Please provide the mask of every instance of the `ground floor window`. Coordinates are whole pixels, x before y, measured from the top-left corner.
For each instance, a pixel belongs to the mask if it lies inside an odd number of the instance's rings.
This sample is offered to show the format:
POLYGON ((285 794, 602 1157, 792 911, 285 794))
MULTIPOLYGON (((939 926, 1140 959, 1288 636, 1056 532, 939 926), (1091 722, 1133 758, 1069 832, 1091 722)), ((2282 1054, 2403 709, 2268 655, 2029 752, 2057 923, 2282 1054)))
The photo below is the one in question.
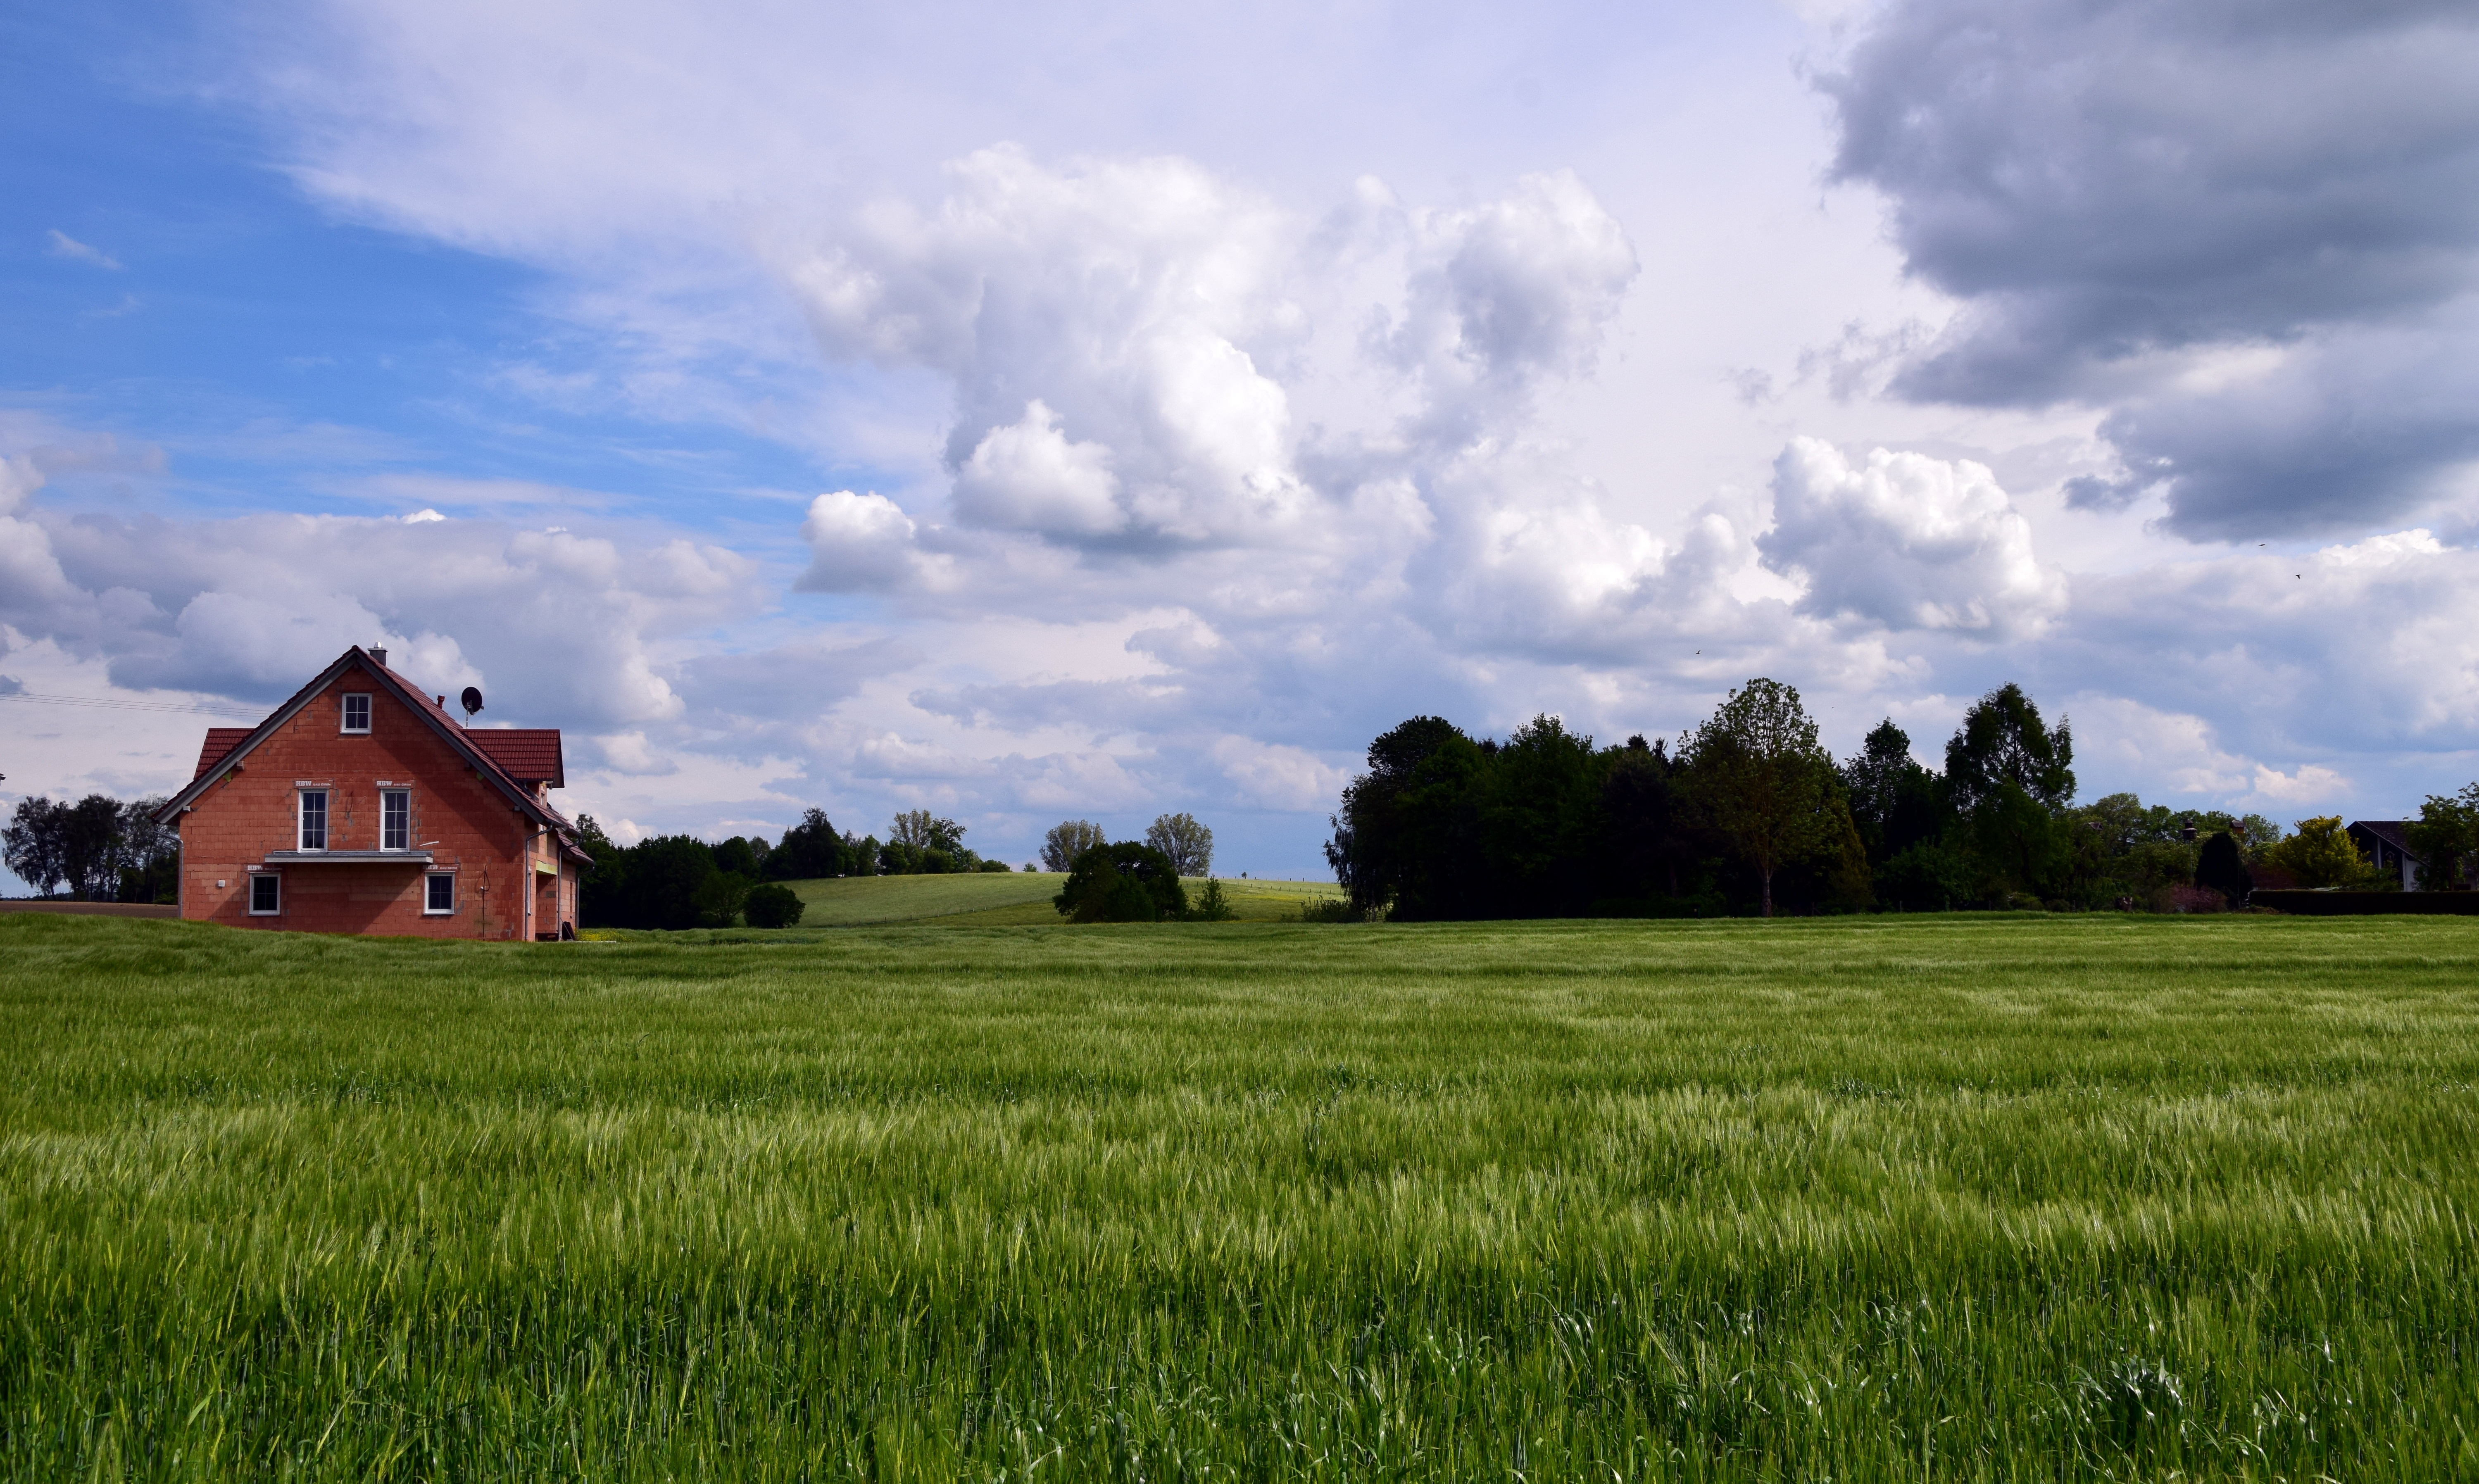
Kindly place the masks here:
POLYGON ((252 915, 275 915, 281 910, 280 876, 273 873, 259 873, 248 878, 249 897, 248 912, 252 915))
POLYGON ((424 914, 447 914, 453 912, 455 906, 455 878, 453 873, 442 872, 426 874, 424 914))

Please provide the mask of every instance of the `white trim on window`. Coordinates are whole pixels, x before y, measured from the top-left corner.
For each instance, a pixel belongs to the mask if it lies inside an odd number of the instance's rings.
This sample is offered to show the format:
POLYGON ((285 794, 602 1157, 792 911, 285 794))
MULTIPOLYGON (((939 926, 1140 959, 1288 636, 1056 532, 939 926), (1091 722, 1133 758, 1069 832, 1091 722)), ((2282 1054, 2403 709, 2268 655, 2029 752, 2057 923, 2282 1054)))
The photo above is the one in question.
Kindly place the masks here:
POLYGON ((384 788, 380 792, 380 829, 379 849, 386 852, 409 851, 411 842, 410 806, 411 789, 384 788))
POLYGON ((455 875, 454 871, 434 871, 425 873, 423 916, 452 915, 456 908, 455 875))
POLYGON ((279 872, 252 872, 246 878, 246 912, 252 916, 274 916, 282 913, 281 877, 279 872), (262 893, 262 885, 268 889, 262 893), (262 895, 266 900, 262 906, 262 895))
POLYGON ((330 794, 326 788, 296 788, 296 849, 303 852, 322 852, 327 849, 330 794))
POLYGON ((343 693, 340 716, 340 731, 345 734, 368 734, 371 729, 371 693, 343 693))

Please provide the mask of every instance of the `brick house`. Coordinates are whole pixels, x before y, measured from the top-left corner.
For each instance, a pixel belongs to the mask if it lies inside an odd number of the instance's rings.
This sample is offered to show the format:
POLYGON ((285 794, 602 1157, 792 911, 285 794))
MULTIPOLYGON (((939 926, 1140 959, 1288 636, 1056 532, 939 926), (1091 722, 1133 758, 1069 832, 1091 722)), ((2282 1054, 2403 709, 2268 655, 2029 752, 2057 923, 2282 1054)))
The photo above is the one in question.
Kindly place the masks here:
POLYGON ((256 728, 210 728, 193 780, 168 801, 159 815, 181 838, 180 910, 183 918, 290 931, 525 940, 574 936, 579 871, 591 863, 568 820, 547 801, 549 791, 565 785, 560 734, 556 729, 470 729, 448 715, 444 704, 387 668, 385 650, 348 650, 256 728))

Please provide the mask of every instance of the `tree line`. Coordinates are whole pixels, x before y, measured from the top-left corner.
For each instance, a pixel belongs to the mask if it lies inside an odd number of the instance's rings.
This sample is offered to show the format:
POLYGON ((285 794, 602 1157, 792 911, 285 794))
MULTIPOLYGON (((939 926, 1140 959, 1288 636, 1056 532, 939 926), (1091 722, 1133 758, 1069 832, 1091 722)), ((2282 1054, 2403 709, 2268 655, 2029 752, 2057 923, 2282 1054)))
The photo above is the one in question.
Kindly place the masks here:
MULTIPOLYGON (((687 833, 651 836, 626 847, 614 843, 590 814, 578 818, 579 842, 594 858, 582 881, 579 926, 678 930, 702 927, 783 927, 799 922, 804 906, 785 882, 860 876, 1009 872, 1008 862, 981 856, 963 844, 967 827, 921 808, 896 814, 884 839, 838 832, 822 809, 812 807, 772 846, 763 836, 734 836, 713 844, 687 833)), ((1205 875, 1212 858, 1212 832, 1185 812, 1157 818, 1140 846, 1160 858, 1121 861, 1105 874, 1090 868, 1066 888, 1086 920, 1129 920, 1126 916, 1096 918, 1096 912, 1136 913, 1122 879, 1145 883, 1149 903, 1160 896, 1158 877, 1165 877, 1176 894, 1180 876, 1205 875)), ((1098 825, 1083 820, 1064 822, 1047 832, 1040 856, 1048 870, 1069 873, 1093 849, 1114 850, 1098 825)), ((1156 915, 1188 913, 1184 899, 1151 908, 1156 915)))
MULTIPOLYGON (((2020 907, 2201 910, 2238 905, 2256 883, 2384 888, 2333 816, 2305 820, 2291 835, 2263 816, 2147 806, 2130 792, 2077 806, 2071 725, 2050 725, 2019 684, 2001 685, 1977 701, 1945 747, 1941 771, 1915 759, 1910 737, 1889 718, 1868 734, 1858 755, 1837 762, 1827 751, 1795 688, 1762 678, 1734 690, 1714 713, 1671 745, 1638 736, 1605 747, 1543 714, 1501 740, 1470 736, 1443 717, 1414 717, 1374 739, 1334 819, 1326 855, 1356 916, 1427 920, 1565 916, 1691 916, 2020 907)), ((2438 888, 2466 885, 2479 850, 2479 783, 2452 798, 2430 798, 2411 834, 2438 888)))
POLYGON ((18 802, 7 826, 0 826, 0 861, 42 897, 64 896, 74 901, 169 904, 178 902, 179 847, 177 832, 155 821, 155 813, 166 801, 162 795, 126 802, 94 792, 74 803, 38 796, 18 802))

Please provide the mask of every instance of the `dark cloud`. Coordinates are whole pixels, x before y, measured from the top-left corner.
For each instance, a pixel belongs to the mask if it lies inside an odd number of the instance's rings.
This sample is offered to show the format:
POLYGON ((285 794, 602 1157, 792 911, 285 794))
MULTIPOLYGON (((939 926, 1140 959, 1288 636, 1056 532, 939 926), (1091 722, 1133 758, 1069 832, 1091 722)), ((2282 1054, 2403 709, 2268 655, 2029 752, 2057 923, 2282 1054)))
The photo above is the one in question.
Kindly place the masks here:
POLYGON ((2127 479, 2085 483, 2072 493, 2088 504, 2165 484, 2175 530, 2199 538, 2325 527, 2391 517, 2433 490, 2438 473, 2471 455, 2479 410, 2401 413, 2395 437, 2378 437, 2367 421, 2426 365, 2468 359, 2468 336, 2439 351, 2432 325, 2479 286, 2479 11, 2465 4, 2100 0, 1897 0, 1822 85, 1841 115, 1836 178, 1874 185, 1891 198, 1893 233, 1913 275, 1964 301, 1948 332, 1906 361, 1892 389, 1916 399, 2005 406, 2084 399, 2115 406, 2106 431, 2127 459, 2127 479), (2194 356, 2249 349, 2279 353, 2283 369, 2189 389, 2194 356))

